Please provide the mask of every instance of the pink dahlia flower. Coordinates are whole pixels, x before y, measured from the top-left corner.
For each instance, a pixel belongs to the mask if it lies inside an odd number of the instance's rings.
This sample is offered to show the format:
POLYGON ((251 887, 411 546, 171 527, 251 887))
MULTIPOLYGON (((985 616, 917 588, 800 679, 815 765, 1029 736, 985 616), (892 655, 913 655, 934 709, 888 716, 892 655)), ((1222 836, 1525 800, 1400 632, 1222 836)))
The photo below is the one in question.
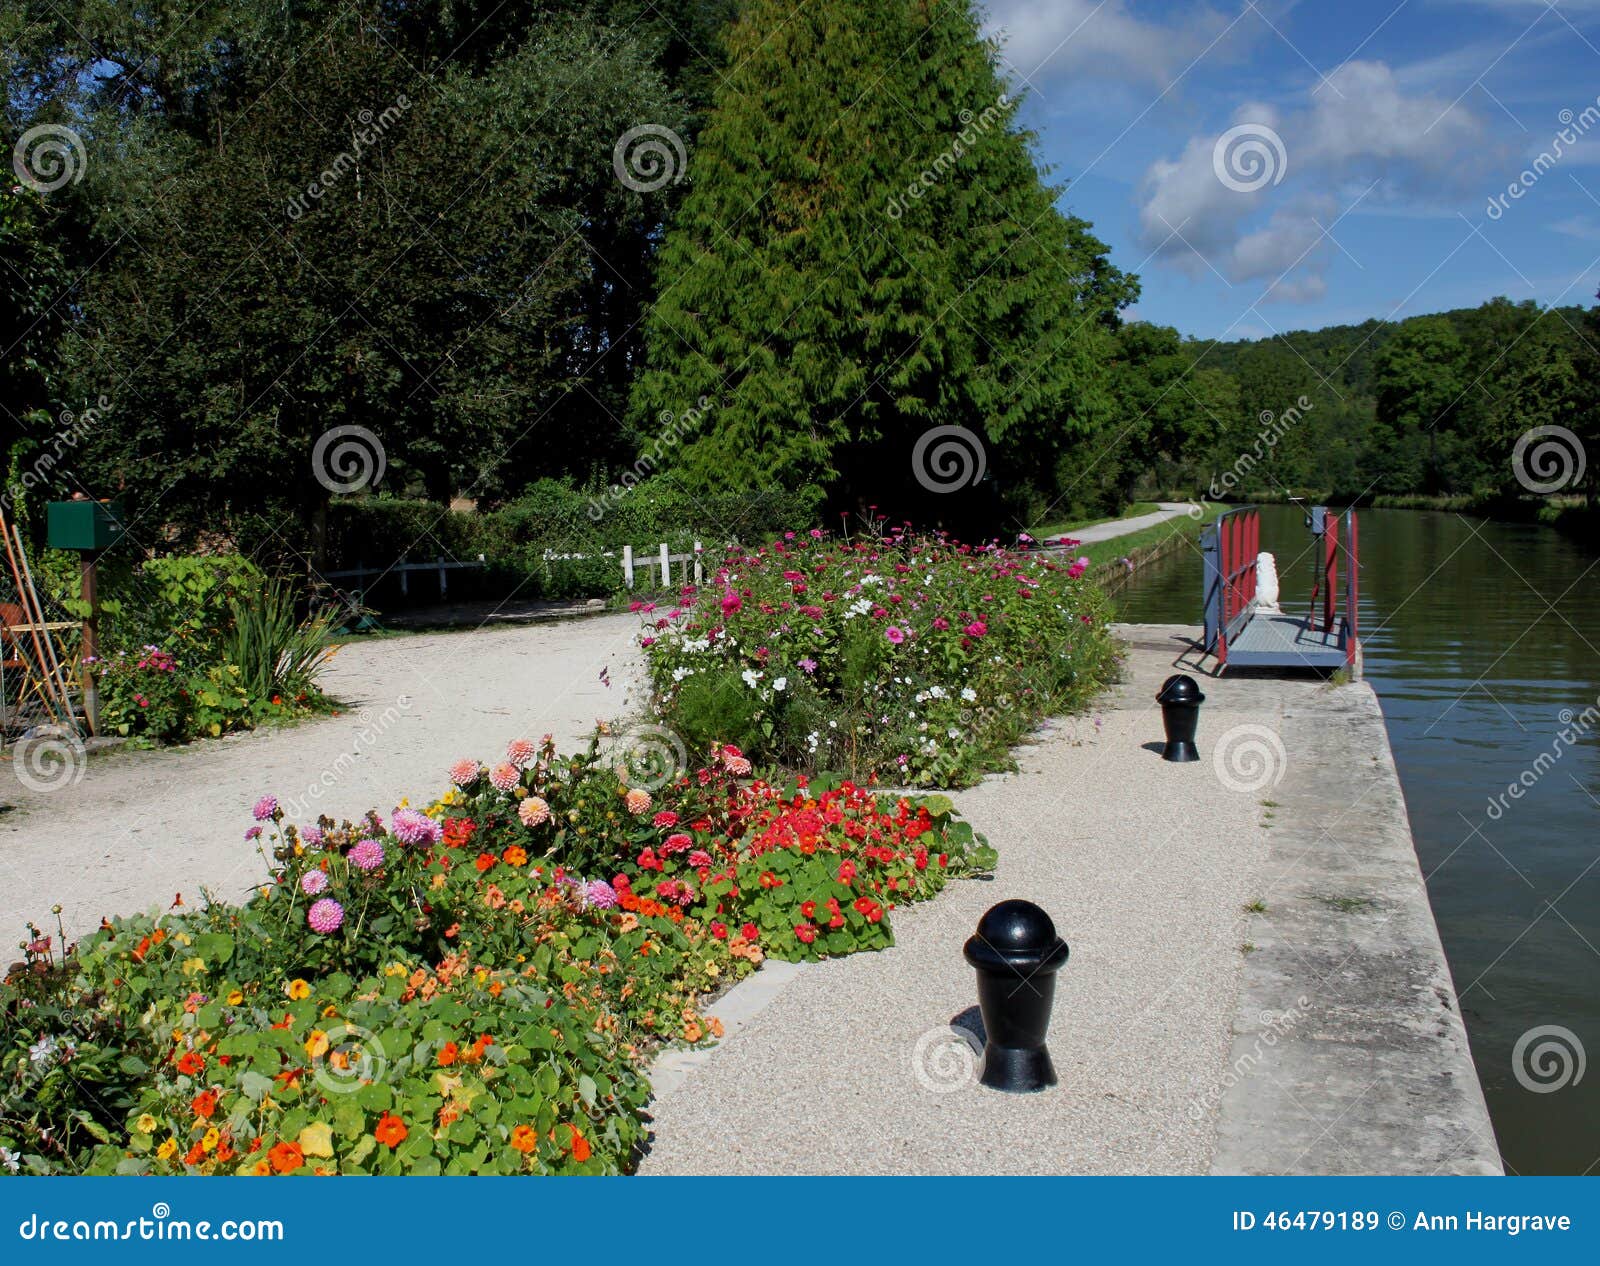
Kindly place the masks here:
POLYGON ((589 903, 594 906, 604 909, 614 908, 618 902, 617 892, 606 881, 597 879, 589 883, 585 889, 585 894, 589 903))
POLYGON ((671 810, 663 810, 654 815, 653 824, 659 828, 669 828, 677 825, 679 818, 678 814, 671 810))
POLYGON ((520 770, 528 767, 534 760, 538 751, 536 744, 527 739, 514 739, 508 745, 506 755, 509 762, 520 770))
POLYGON ((464 758, 452 764, 449 771, 450 781, 456 786, 464 789, 474 784, 480 776, 481 767, 478 761, 468 758, 464 758))
POLYGON ((538 796, 530 796, 523 800, 518 809, 518 815, 523 825, 531 828, 548 821, 551 815, 548 803, 542 798, 538 796))
POLYGON ((364 872, 370 872, 381 866, 386 858, 381 842, 373 839, 363 839, 351 848, 347 859, 352 866, 364 872))
POLYGON ((520 772, 515 765, 508 763, 500 763, 493 767, 489 775, 489 780, 492 786, 502 792, 508 793, 514 790, 520 783, 520 772))
POLYGON ((343 925, 344 911, 339 902, 330 898, 323 898, 314 903, 308 913, 308 923, 312 930, 320 934, 326 935, 338 930, 343 925))
POLYGON ((424 814, 414 809, 404 808, 394 812, 390 828, 393 835, 403 843, 409 845, 436 844, 442 839, 442 827, 424 814))
POLYGON ((306 872, 300 882, 301 891, 308 896, 315 896, 325 891, 328 886, 328 879, 325 873, 319 869, 313 869, 306 872))
POLYGON ((300 830, 299 839, 306 847, 317 848, 323 844, 324 837, 322 829, 316 826, 309 826, 300 830))
POLYGON ((625 797, 625 804, 628 812, 636 817, 645 813, 651 808, 652 799, 648 791, 641 789, 629 789, 625 797))

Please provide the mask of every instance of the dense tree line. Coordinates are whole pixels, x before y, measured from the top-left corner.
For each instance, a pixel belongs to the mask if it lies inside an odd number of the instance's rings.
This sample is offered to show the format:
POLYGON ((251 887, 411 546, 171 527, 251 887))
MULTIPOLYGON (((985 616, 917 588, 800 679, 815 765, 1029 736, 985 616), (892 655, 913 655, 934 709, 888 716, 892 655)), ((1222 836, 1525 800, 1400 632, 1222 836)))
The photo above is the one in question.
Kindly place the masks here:
MULTIPOLYGON (((1496 298, 1480 306, 1393 322, 1377 321, 1234 343, 1179 339, 1176 331, 1131 324, 1118 332, 1126 411, 1141 415, 1116 459, 1123 497, 1160 489, 1243 495, 1295 493, 1510 498, 1524 493, 1513 459, 1520 438, 1538 427, 1569 431, 1586 452, 1600 453, 1600 414, 1593 392, 1600 361, 1600 324, 1594 311, 1496 298)), ((1591 495, 1597 474, 1586 459, 1583 481, 1563 486, 1568 493, 1591 495)))
POLYGON ((1595 330, 1585 312, 1495 301, 1475 310, 1222 345, 1120 317, 1139 291, 1050 182, 968 0, 820 0, 797 11, 778 0, 546 0, 513 6, 486 0, 14 0, 0 17, 7 145, 38 129, 70 129, 72 180, 10 187, 0 204, 0 443, 11 488, 52 451, 44 483, 128 499, 150 538, 182 543, 204 532, 317 550, 331 493, 312 468, 317 442, 337 428, 366 428, 383 448, 386 493, 496 505, 549 478, 610 500, 643 477, 693 497, 779 487, 829 515, 869 508, 990 531, 1117 505, 1153 490, 1507 491, 1509 450, 1531 425, 1564 425, 1592 440, 1595 330), (967 429, 979 451, 962 495, 930 497, 912 454, 931 431, 967 429), (618 145, 644 129, 641 172, 618 145))

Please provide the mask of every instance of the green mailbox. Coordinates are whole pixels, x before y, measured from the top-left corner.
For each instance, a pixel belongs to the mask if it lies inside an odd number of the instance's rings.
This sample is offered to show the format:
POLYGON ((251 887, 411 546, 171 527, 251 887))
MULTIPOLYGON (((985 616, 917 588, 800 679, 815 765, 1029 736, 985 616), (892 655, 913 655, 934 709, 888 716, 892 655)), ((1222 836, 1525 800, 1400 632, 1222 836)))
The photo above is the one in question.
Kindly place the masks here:
POLYGON ((123 535, 122 506, 118 501, 77 500, 47 503, 47 543, 49 547, 87 552, 103 550, 117 543, 123 535))

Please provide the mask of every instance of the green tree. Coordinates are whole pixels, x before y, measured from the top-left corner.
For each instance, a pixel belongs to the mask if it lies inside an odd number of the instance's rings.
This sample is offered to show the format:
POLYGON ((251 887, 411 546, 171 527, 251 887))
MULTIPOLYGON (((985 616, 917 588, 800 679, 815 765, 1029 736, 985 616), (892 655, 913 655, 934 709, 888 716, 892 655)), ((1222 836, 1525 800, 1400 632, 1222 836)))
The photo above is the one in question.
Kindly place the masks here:
POLYGON ((911 470, 914 442, 931 427, 958 424, 982 436, 993 481, 1019 503, 1051 495, 1057 455, 1086 434, 1106 402, 1105 342, 1117 308, 1132 298, 1132 282, 1109 265, 1085 223, 1056 211, 1057 190, 1044 184, 987 45, 966 3, 823 1, 795 11, 776 0, 752 0, 728 34, 729 64, 689 165, 691 184, 668 230, 659 263, 661 294, 644 323, 647 366, 633 395, 633 419, 640 429, 681 439, 670 473, 692 490, 779 484, 810 489, 845 509, 872 502, 888 510, 951 513, 955 498, 929 499, 911 470), (687 430, 678 421, 703 398, 705 421, 687 430))

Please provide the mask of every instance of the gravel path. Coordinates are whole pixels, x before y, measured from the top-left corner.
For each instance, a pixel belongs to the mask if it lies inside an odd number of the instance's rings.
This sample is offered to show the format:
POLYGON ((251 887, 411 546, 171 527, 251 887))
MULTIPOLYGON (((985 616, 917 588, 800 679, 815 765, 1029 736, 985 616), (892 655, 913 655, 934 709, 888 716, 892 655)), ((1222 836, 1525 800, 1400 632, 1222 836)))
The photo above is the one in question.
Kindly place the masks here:
MULTIPOLYGON (((1230 1047, 1250 901, 1267 853, 1261 796, 1224 787, 1209 761, 1169 765, 1158 758, 1162 725, 1152 697, 1173 666, 1174 646, 1135 645, 1125 682, 1096 716, 1060 723, 1018 754, 1021 769, 955 796, 958 806, 1000 851, 995 880, 954 884, 931 903, 895 912, 896 947, 807 968, 717 1050, 672 1083, 655 1105, 656 1138, 643 1173, 1196 1173, 1211 1166, 1222 1079, 1230 1047), (950 1027, 981 1033, 972 972, 960 948, 987 906, 1014 895, 1040 902, 1071 946, 1071 959, 1059 975, 1049 1044, 1062 1085, 1041 1096, 1010 1096, 976 1088, 972 1050, 950 1027)), ((1207 682, 1203 734, 1216 735, 1244 722, 1277 721, 1260 711, 1261 694, 1244 678, 1207 682)))
POLYGON ((401 796, 422 797, 444 790, 447 764, 462 756, 495 757, 511 738, 552 733, 567 743, 586 738, 597 719, 622 716, 639 663, 632 642, 639 620, 632 615, 606 615, 567 622, 377 640, 342 647, 326 675, 327 690, 350 705, 341 715, 162 751, 96 753, 81 781, 42 793, 21 784, 9 762, 0 769, 0 798, 16 805, 0 821, 0 936, 22 936, 25 918, 53 931, 52 903, 61 903, 69 935, 91 930, 103 915, 125 914, 199 895, 202 886, 235 900, 266 870, 260 856, 242 839, 253 803, 264 793, 275 793, 295 817, 355 816, 374 806, 387 813, 401 796))
POLYGON ((1203 510, 1193 503, 1157 503, 1161 509, 1141 515, 1093 525, 1065 534, 1083 544, 1094 543, 1130 534, 1154 526, 1185 514, 1198 516, 1203 510))

